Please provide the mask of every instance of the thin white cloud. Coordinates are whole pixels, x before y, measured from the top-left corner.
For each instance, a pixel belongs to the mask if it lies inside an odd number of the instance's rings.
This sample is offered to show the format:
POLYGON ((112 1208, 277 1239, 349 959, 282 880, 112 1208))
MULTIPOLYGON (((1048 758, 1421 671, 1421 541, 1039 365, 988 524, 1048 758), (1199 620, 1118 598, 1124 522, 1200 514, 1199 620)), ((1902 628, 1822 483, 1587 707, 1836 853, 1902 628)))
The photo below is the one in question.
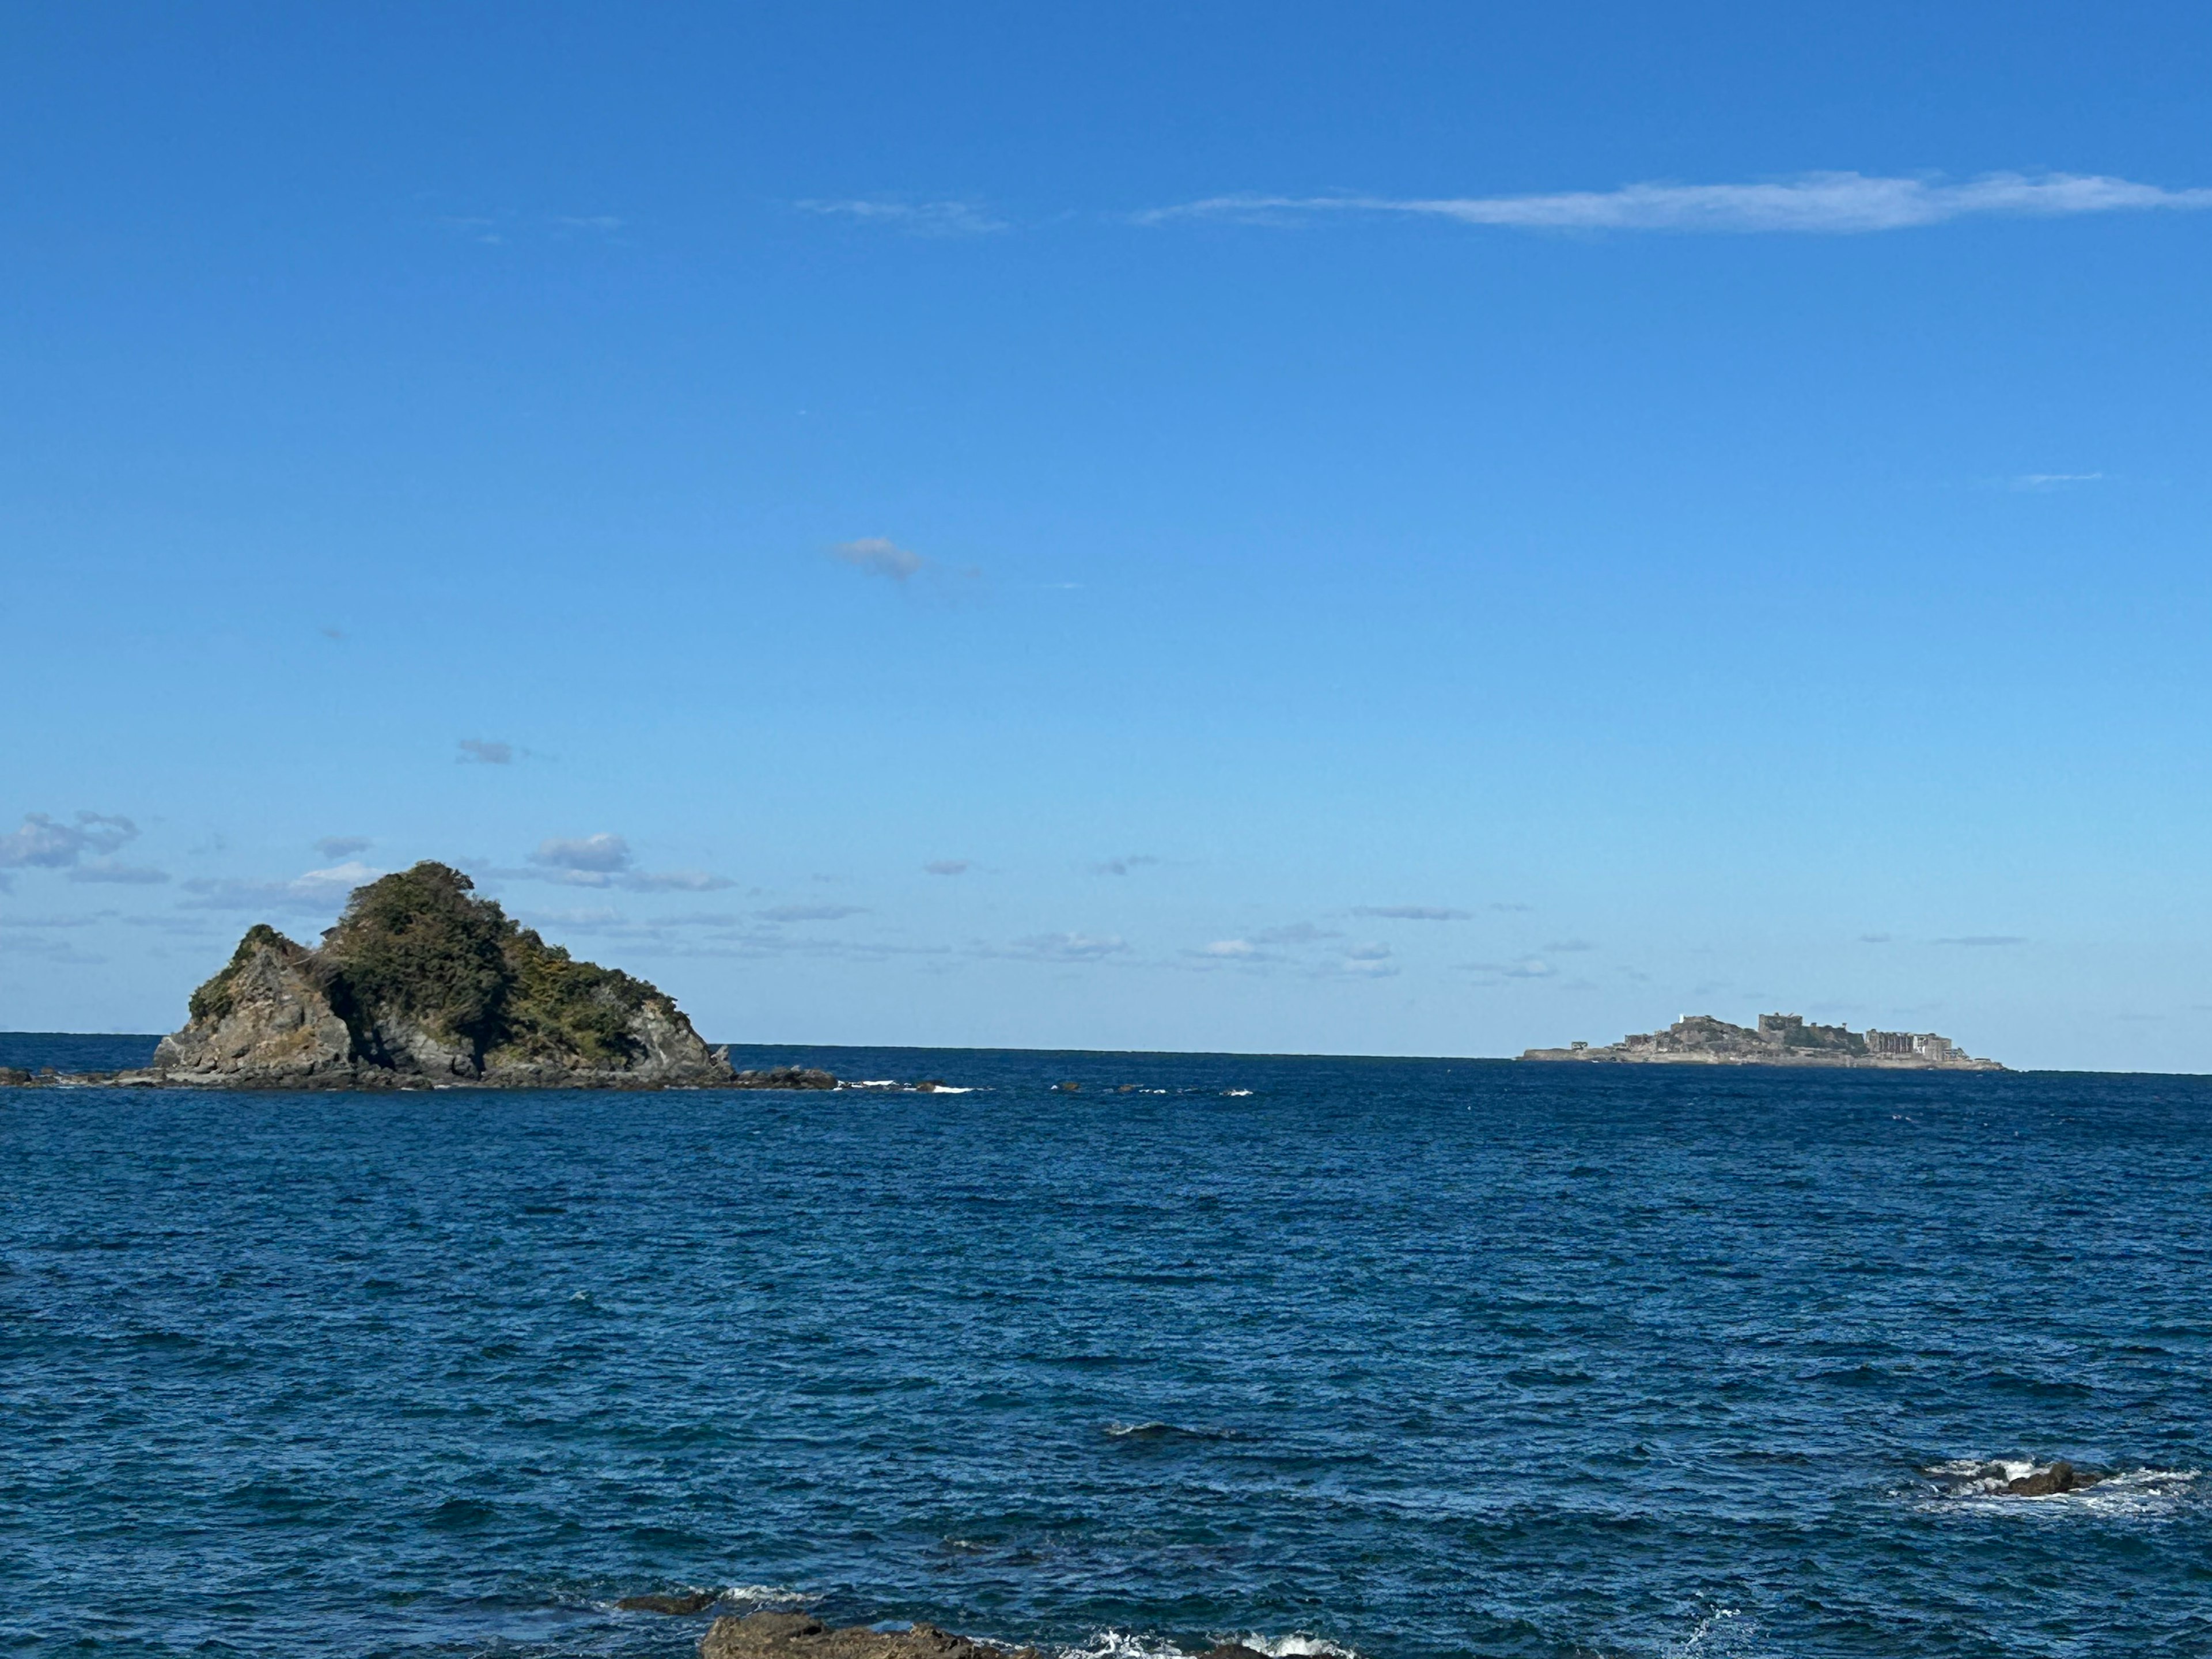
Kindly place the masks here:
POLYGON ((510 765, 516 756, 514 746, 506 741, 469 738, 458 739, 457 763, 496 765, 510 765))
POLYGON ((2020 493, 2047 493, 2069 487, 2106 481, 2108 476, 2101 471, 2077 473, 2028 473, 2017 475, 2007 480, 2007 487, 2020 493))
POLYGON ((877 226, 921 237, 945 238, 986 235, 1006 232, 1012 228, 1008 222, 995 216, 975 203, 958 200, 914 203, 875 199, 817 200, 801 200, 793 204, 801 212, 877 226))
POLYGON ((1443 907, 1413 905, 1363 906, 1354 908, 1353 914, 1364 918, 1437 921, 1469 920, 1472 913, 1462 909, 1443 907))
POLYGON ((963 875, 973 867, 971 860, 962 859, 933 860, 922 866, 925 872, 938 876, 952 877, 963 875))
POLYGON ((342 860, 367 850, 373 843, 369 838, 356 836, 325 836, 313 842, 315 849, 326 858, 342 860))
POLYGON ((2051 217, 2141 210, 2197 210, 2212 207, 2212 188, 2172 189, 2099 174, 1995 173, 1956 184, 1929 178, 1869 176, 1855 172, 1819 172, 1773 181, 1742 184, 1636 183, 1606 191, 1458 198, 1226 195, 1156 210, 1134 216, 1143 224, 1194 218, 1286 224, 1328 215, 1381 215, 1438 218, 1470 226, 1553 231, 1856 234, 1919 228, 1973 216, 2051 217))
POLYGON ((792 904, 764 909, 759 914, 765 919, 775 922, 840 921, 866 912, 863 907, 832 904, 825 905, 792 904))

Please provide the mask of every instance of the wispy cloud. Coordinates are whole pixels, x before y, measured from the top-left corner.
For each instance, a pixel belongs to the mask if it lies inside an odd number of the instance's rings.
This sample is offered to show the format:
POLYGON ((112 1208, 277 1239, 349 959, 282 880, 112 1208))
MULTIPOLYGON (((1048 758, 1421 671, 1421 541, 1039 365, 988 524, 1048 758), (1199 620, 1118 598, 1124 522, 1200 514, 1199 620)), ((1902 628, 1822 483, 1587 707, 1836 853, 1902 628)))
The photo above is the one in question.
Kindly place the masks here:
POLYGON ((547 838, 529 855, 532 863, 568 872, 602 874, 624 871, 632 864, 632 854, 624 836, 604 832, 580 838, 547 838))
POLYGON ((315 849, 326 858, 342 860, 367 850, 373 843, 369 838, 356 836, 325 836, 313 842, 315 849))
POLYGON ((778 923, 838 921, 865 913, 865 907, 832 904, 822 905, 792 904, 767 908, 759 913, 766 920, 778 923))
POLYGON ((829 549, 830 557, 867 573, 902 582, 922 569, 927 562, 921 556, 884 538, 872 536, 838 544, 829 549))
POLYGON ((977 954, 1068 963, 1097 962, 1127 951, 1129 947, 1120 936, 1093 936, 1074 932, 1036 934, 1016 939, 1005 946, 976 946, 977 954))
POLYGON ((964 859, 933 860, 922 866, 925 872, 938 876, 952 877, 963 875, 973 867, 972 861, 964 859))
POLYGON ((1471 963, 1460 964, 1462 969, 1494 981, 1502 980, 1528 981, 1554 977, 1558 970, 1540 957, 1529 956, 1509 963, 1471 963))
POLYGON ((0 837, 0 869, 23 868, 66 869, 78 865, 88 854, 111 854, 139 836, 136 823, 124 817, 79 811, 71 823, 63 823, 44 813, 27 813, 19 830, 0 837))
POLYGON ((966 237, 999 234, 1011 229, 1012 226, 974 201, 945 200, 916 203, 866 198, 837 200, 802 200, 793 204, 801 212, 889 228, 911 235, 935 238, 966 237))
POLYGON ((352 890, 384 872, 353 860, 336 866, 312 870, 286 882, 209 878, 187 881, 183 886, 192 896, 182 901, 182 908, 193 909, 247 910, 279 910, 313 915, 331 915, 341 908, 352 890))
POLYGON ((2101 471, 2076 473, 2027 473, 2016 475, 2005 481, 2008 488, 2018 493, 2048 493, 2069 487, 2106 481, 2108 475, 2101 471))
POLYGON ((1375 978, 1395 975, 1399 970, 1392 959, 1391 947, 1384 943, 1375 942, 1349 946, 1336 966, 1337 972, 1359 977, 1375 978))
POLYGON ((1933 941, 1938 945, 1972 947, 2006 947, 2027 943, 2026 937, 2008 935, 1973 935, 1942 938, 1933 941))
POLYGON ((465 738, 458 740, 457 763, 505 766, 513 763, 516 751, 511 744, 499 740, 465 738))
POLYGON ((1134 870, 1158 865, 1162 861, 1157 856, 1146 854, 1132 854, 1104 860, 1090 866, 1092 873, 1118 876, 1126 876, 1134 870))
POLYGON ((1413 905, 1363 906, 1354 908, 1352 914, 1365 918, 1432 921, 1470 920, 1472 913, 1466 910, 1443 907, 1413 905))
POLYGON ((623 836, 602 831, 583 838, 546 838, 528 857, 532 868, 519 870, 486 869, 481 873, 494 878, 548 881, 565 885, 599 889, 619 888, 634 891, 712 891, 735 885, 731 879, 697 870, 643 871, 635 868, 634 854, 623 836))
POLYGON ((132 884, 156 884, 167 882, 171 878, 167 872, 152 866, 126 865, 108 858, 81 864, 67 872, 70 882, 132 884))
POLYGON ((1437 218, 1471 226, 1553 231, 1860 234, 1918 228, 1972 216, 2060 216, 2154 210, 2194 210, 2212 207, 2212 188, 2172 189, 2097 174, 1996 173, 1954 184, 1933 177, 1881 177, 1850 172, 1820 172, 1767 182, 1727 184, 1634 183, 1610 190, 1500 196, 1408 198, 1364 195, 1291 196, 1246 194, 1220 196, 1139 213, 1139 223, 1204 218, 1285 225, 1323 216, 1381 215, 1437 218))

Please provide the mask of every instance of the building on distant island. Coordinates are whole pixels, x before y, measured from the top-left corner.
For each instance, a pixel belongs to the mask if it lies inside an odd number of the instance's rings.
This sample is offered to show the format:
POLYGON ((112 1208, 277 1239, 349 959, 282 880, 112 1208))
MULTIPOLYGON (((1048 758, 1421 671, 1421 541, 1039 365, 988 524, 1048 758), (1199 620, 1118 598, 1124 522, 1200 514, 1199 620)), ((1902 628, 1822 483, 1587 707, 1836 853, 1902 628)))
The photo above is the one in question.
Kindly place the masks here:
POLYGON ((1858 1034, 1842 1025, 1813 1024, 1796 1014, 1771 1013, 1759 1016, 1755 1029, 1737 1026, 1709 1015, 1685 1015, 1663 1031, 1629 1035, 1615 1044, 1595 1048, 1580 1040, 1564 1048, 1529 1048, 1521 1056, 1523 1060, 1833 1066, 1897 1069, 2004 1070, 1998 1061, 1971 1056, 1948 1038, 1936 1034, 1869 1030, 1858 1034))

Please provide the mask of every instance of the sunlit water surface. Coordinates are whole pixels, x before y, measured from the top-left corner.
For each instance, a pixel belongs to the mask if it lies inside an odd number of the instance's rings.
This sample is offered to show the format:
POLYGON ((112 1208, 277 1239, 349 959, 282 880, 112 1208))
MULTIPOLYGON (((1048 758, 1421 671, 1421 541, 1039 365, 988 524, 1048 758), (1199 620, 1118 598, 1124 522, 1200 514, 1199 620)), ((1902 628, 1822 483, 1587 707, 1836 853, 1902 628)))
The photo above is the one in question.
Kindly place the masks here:
MULTIPOLYGON (((864 1079, 943 1078, 973 1092, 270 1095, 0 1089, 0 1644, 19 1654, 686 1656, 705 1622, 614 1610, 618 1595, 690 1585, 844 1620, 931 1620, 968 1633, 1099 1654, 1171 1653, 1235 1636, 1281 1654, 1576 1656, 2207 1655, 2212 1634, 2212 1088, 2197 1079, 1544 1067, 1468 1062, 945 1052, 752 1050, 864 1079), (2018 1499, 1969 1471, 2063 1456, 2113 1474, 2086 1492, 2018 1499)), ((0 1063, 125 1064, 144 1046, 71 1050, 0 1038, 0 1063)))

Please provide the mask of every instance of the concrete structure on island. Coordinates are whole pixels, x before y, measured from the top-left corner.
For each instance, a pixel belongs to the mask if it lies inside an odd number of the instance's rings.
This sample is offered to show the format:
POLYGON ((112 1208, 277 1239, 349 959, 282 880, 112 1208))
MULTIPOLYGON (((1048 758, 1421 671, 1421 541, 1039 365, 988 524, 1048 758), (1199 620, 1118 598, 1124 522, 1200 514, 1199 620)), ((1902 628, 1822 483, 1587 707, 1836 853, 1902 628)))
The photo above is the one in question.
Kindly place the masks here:
POLYGON ((1616 1043, 1599 1048, 1577 1041, 1563 1048, 1530 1048, 1521 1056, 1523 1060, 1634 1063, 1798 1066, 1886 1069, 2002 1071, 2000 1062, 1972 1056, 1948 1038, 1933 1032, 1852 1031, 1845 1026, 1808 1024, 1800 1014, 1772 1013, 1759 1016, 1755 1029, 1735 1025, 1706 1014, 1685 1015, 1663 1031, 1629 1035, 1616 1043))

